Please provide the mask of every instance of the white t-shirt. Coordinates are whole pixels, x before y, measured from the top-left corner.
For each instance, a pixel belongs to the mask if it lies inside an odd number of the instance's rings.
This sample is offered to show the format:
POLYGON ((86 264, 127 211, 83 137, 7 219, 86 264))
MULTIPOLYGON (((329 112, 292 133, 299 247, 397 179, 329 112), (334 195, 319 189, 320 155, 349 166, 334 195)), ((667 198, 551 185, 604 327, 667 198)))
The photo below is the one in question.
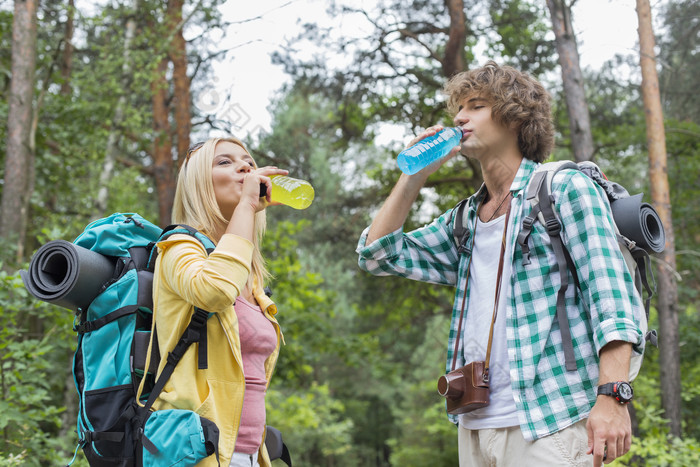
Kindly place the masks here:
MULTIPOLYGON (((469 277, 469 297, 464 326, 464 355, 466 363, 485 360, 489 333, 493 312, 505 217, 502 216, 487 223, 477 220, 469 277)), ((488 406, 459 416, 460 425, 470 430, 501 428, 519 425, 511 384, 507 349, 506 326, 506 313, 512 265, 513 244, 506 240, 506 246, 499 303, 495 325, 489 366, 490 380, 490 402, 488 406)), ((510 231, 506 237, 510 239, 510 231)))

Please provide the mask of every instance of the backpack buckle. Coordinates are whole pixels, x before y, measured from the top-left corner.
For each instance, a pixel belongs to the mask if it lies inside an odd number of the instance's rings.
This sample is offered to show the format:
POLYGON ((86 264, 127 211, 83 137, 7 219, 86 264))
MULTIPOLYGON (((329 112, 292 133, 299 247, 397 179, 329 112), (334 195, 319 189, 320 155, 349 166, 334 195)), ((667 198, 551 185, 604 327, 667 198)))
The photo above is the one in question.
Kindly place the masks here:
POLYGON ((561 231, 561 224, 555 219, 548 219, 546 222, 546 227, 547 231, 550 236, 558 236, 561 231))
POLYGON ((466 238, 465 241, 458 247, 457 251, 459 255, 466 253, 471 254, 471 250, 466 244, 466 238))
POLYGON ((618 236, 618 240, 622 240, 629 251, 633 251, 634 250, 636 246, 636 242, 621 234, 618 236))
POLYGON ((658 337, 657 332, 654 328, 646 333, 645 340, 649 341, 652 345, 658 348, 658 337))
POLYGON ((176 366, 179 361, 181 357, 175 354, 174 355, 175 349, 173 352, 169 352, 166 358, 168 364, 171 364, 172 366, 176 366))

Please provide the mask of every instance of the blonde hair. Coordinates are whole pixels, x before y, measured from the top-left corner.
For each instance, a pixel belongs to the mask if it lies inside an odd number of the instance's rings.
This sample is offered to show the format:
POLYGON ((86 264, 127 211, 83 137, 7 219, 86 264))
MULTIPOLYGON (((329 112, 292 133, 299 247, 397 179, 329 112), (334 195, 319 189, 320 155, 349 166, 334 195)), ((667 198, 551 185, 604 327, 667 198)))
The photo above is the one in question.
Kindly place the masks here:
MULTIPOLYGON (((173 224, 185 224, 195 228, 211 238, 215 233, 225 229, 229 222, 222 214, 216 201, 212 179, 212 165, 215 155, 215 149, 218 143, 224 141, 233 143, 248 151, 244 144, 236 138, 210 138, 201 146, 190 153, 186 162, 182 164, 178 176, 172 215, 173 224)), ((266 267, 265 261, 260 251, 260 247, 266 228, 266 217, 265 210, 255 213, 254 224, 253 253, 251 271, 247 284, 251 290, 256 282, 262 288, 271 276, 266 267)))

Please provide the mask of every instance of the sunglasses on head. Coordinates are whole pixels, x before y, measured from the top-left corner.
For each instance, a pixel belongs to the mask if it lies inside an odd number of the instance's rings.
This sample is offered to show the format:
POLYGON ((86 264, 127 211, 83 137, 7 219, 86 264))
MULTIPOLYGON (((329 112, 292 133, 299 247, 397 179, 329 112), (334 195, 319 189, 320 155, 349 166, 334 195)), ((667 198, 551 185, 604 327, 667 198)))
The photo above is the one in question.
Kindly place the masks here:
POLYGON ((186 155, 185 162, 186 166, 192 154, 201 148, 205 143, 204 141, 200 141, 200 142, 195 143, 188 148, 186 155))

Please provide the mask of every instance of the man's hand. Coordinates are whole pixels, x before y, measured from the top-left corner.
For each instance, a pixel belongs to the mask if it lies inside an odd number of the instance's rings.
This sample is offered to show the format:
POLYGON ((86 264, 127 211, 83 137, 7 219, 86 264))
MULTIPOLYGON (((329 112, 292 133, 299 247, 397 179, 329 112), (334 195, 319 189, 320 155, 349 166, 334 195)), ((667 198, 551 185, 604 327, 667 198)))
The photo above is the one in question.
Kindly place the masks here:
MULTIPOLYGON (((415 175, 422 179, 421 185, 427 178, 435 172, 443 165, 458 154, 462 147, 459 145, 454 147, 448 155, 438 160, 427 166, 415 175)), ((437 124, 426 129, 407 144, 406 149, 416 144, 420 141, 428 137, 435 135, 444 129, 444 126, 437 124)))
MULTIPOLYGON (((366 241, 366 245, 370 245, 374 241, 402 227, 414 202, 429 176, 440 168, 442 164, 449 160, 459 153, 460 146, 456 146, 448 155, 412 175, 402 174, 389 196, 375 217, 370 227, 366 241)), ((443 129, 443 125, 436 125, 426 129, 406 146, 409 147, 426 138, 434 135, 443 129)))
POLYGON ((599 395, 587 421, 588 441, 589 448, 587 454, 594 454, 594 466, 600 466, 603 462, 607 464, 628 452, 631 445, 631 422, 627 406, 619 403, 612 397, 604 395, 599 395))

